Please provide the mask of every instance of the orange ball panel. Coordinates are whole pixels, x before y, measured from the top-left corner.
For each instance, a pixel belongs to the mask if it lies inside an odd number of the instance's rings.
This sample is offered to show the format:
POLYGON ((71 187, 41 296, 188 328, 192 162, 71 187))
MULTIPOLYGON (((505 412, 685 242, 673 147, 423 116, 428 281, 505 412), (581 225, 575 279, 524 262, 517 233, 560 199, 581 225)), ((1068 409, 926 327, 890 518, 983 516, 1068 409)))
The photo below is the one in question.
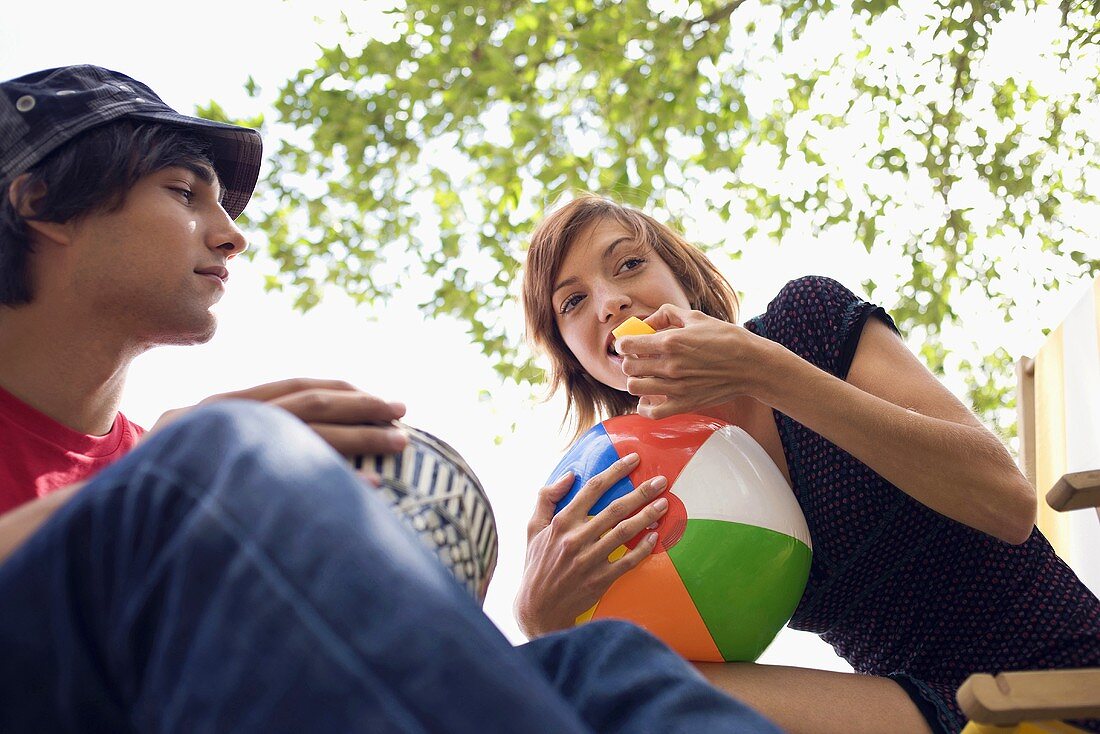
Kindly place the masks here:
POLYGON ((722 662, 723 659, 667 553, 656 553, 651 555, 636 568, 618 579, 604 595, 595 608, 593 619, 609 618, 628 619, 643 627, 689 660, 722 662))

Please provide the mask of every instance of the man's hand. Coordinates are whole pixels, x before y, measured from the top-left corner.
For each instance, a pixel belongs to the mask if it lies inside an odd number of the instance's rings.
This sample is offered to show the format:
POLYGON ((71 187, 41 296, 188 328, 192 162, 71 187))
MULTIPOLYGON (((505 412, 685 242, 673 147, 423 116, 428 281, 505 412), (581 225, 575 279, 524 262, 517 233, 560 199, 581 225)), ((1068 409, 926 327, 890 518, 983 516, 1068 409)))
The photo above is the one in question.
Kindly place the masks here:
POLYGON ((395 453, 402 450, 408 442, 407 433, 393 423, 406 413, 403 403, 386 401, 361 391, 344 381, 301 378, 293 378, 242 390, 214 395, 203 400, 196 406, 166 412, 156 423, 150 434, 196 407, 225 399, 254 400, 282 408, 303 421, 336 450, 346 456, 395 453))
MULTIPOLYGON (((386 401, 363 392, 342 381, 299 378, 280 381, 243 390, 215 395, 201 401, 198 405, 229 399, 255 400, 283 408, 307 424, 322 438, 343 455, 387 454, 399 452, 409 443, 406 432, 393 423, 405 414, 405 406, 401 403, 386 401)), ((27 503, 0 516, 0 563, 5 559, 83 486, 82 482, 55 491, 44 497, 27 503)), ((146 435, 153 433, 198 406, 166 411, 146 435)), ((377 477, 368 471, 362 475, 377 486, 377 477)))
POLYGON ((80 482, 57 489, 44 497, 33 500, 0 515, 0 564, 4 561, 28 538, 60 507, 79 491, 85 482, 80 482))

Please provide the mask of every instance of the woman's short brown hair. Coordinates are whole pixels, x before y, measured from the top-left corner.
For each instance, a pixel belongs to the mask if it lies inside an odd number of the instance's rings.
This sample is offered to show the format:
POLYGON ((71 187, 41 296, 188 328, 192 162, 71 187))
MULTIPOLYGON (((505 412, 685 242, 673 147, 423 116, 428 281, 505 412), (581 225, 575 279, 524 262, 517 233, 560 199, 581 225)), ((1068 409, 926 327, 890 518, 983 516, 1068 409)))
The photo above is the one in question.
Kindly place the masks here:
POLYGON ((651 247, 671 269, 687 295, 691 308, 733 323, 738 316, 738 298, 731 285, 703 253, 670 228, 640 211, 626 207, 602 196, 584 193, 545 218, 534 230, 524 266, 523 299, 528 340, 535 350, 547 354, 550 360, 549 395, 564 387, 567 400, 565 423, 574 418, 574 439, 599 420, 635 411, 638 398, 603 384, 586 373, 563 339, 557 327, 552 302, 553 286, 565 257, 578 235, 596 222, 611 219, 630 231, 641 244, 651 247))

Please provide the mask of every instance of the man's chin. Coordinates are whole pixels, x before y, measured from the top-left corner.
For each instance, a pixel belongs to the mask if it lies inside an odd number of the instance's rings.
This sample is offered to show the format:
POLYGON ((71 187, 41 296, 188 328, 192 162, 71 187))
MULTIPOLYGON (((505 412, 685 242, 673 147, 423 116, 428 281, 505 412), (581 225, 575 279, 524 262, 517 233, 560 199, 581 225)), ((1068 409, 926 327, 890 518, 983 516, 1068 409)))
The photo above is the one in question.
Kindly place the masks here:
POLYGON ((163 329, 151 339, 152 345, 169 346, 183 346, 204 344, 210 341, 216 333, 217 325, 216 317, 208 313, 208 318, 201 324, 178 325, 174 328, 163 329))

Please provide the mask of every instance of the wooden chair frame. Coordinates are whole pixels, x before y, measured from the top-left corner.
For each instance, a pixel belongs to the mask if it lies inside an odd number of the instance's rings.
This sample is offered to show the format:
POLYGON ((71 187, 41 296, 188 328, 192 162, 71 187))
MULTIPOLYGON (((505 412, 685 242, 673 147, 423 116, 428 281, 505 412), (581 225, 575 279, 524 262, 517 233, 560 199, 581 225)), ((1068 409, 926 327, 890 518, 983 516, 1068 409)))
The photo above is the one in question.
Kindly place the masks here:
MULTIPOLYGON (((1082 731, 1059 722, 1069 719, 1100 718, 1100 668, 1090 669, 1006 672, 995 675, 972 674, 958 690, 957 699, 963 711, 971 721, 963 734, 980 734, 996 732, 1068 732, 1082 731)), ((1034 486, 1036 478, 1034 361, 1028 357, 1017 362, 1018 430, 1021 460, 1026 475, 1034 486)), ((1100 468, 1094 470, 1071 473, 1061 477, 1045 495, 1045 501, 1053 510, 1066 511, 1095 507, 1100 515, 1100 468)))

